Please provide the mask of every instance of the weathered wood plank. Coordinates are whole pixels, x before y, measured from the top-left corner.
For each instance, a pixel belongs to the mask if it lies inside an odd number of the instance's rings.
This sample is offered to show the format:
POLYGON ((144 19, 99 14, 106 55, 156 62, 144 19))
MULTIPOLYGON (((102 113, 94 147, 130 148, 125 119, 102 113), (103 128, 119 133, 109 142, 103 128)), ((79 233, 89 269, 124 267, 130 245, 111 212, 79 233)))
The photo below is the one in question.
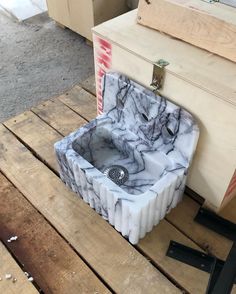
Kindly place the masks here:
POLYGON ((93 75, 91 76, 81 83, 80 84, 81 87, 85 90, 89 92, 95 96, 96 96, 96 88, 95 79, 95 75, 93 75))
POLYGON ((59 97, 60 101, 64 103, 69 107, 88 120, 92 120, 93 119, 97 116, 97 112, 96 101, 95 97, 83 89, 77 86, 76 86, 68 92, 66 94, 59 97))
POLYGON ((0 293, 7 294, 20 294, 18 293, 31 294, 38 293, 38 292, 31 282, 29 282, 26 276, 19 266, 4 246, 0 240, 0 279, 1 277, 0 286, 0 293), (11 274, 12 278, 8 280, 5 277, 6 274, 11 274), (17 279, 15 280, 17 281, 13 282, 13 278, 17 279))
POLYGON ((212 4, 197 0, 158 0, 148 3, 144 0, 139 1, 138 20, 139 23, 145 25, 183 40, 204 49, 222 56, 236 62, 236 27, 235 8, 230 7, 217 3, 212 4))
POLYGON ((58 166, 54 152, 54 143, 63 137, 56 131, 50 127, 39 118, 35 114, 30 111, 27 111, 5 122, 5 126, 10 129, 14 130, 16 136, 24 138, 24 142, 33 150, 40 156, 40 159, 50 165, 52 169, 56 172, 58 171, 58 166), (34 127, 37 126, 37 128, 34 127))
MULTIPOLYGON (((44 218, 4 176, 0 173, 0 197, 1 201, 0 220, 1 226, 0 239, 7 241, 11 235, 17 235, 18 239, 16 242, 6 243, 6 245, 21 264, 24 264, 24 269, 32 275, 38 286, 42 289, 44 293, 68 293, 72 294, 83 293, 110 293, 94 274, 68 244, 49 224, 44 218)), ((26 293, 18 289, 19 293, 26 293)), ((0 282, 0 290, 2 284, 0 282)))
POLYGON ((64 136, 68 135, 71 132, 77 129, 87 122, 85 120, 60 101, 59 99, 54 98, 52 99, 47 101, 31 109, 34 113, 38 115, 41 119, 45 121, 54 128, 57 129, 58 132, 64 136))
POLYGON ((25 196, 65 238, 75 249, 94 269, 110 286, 115 292, 122 293, 156 293, 156 289, 159 289, 160 293, 180 293, 180 291, 158 271, 105 221, 82 200, 73 193, 62 183, 60 179, 30 153, 4 126, 0 126, 0 168, 14 184, 25 196))

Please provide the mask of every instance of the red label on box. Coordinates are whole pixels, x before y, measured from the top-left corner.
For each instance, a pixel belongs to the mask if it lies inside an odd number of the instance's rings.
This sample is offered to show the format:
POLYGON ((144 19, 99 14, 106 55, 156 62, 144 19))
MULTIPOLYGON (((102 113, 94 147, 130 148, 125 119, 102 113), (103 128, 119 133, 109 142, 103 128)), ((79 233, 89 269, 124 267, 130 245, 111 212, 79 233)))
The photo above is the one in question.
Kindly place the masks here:
POLYGON ((95 45, 95 52, 96 72, 96 80, 97 102, 98 114, 101 114, 103 111, 103 104, 102 85, 102 78, 106 72, 108 72, 111 67, 112 63, 112 45, 107 41, 98 37, 95 37, 94 41, 95 45))

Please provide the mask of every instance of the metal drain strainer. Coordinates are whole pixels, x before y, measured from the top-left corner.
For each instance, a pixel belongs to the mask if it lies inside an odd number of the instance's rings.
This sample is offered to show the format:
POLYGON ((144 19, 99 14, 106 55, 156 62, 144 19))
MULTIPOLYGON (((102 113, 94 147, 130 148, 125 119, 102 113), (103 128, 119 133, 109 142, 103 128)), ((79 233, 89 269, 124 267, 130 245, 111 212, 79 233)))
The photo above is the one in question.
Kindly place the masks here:
POLYGON ((112 166, 105 168, 103 172, 106 176, 119 186, 120 186, 126 182, 128 180, 129 176, 128 170, 124 167, 119 165, 112 165, 112 166))

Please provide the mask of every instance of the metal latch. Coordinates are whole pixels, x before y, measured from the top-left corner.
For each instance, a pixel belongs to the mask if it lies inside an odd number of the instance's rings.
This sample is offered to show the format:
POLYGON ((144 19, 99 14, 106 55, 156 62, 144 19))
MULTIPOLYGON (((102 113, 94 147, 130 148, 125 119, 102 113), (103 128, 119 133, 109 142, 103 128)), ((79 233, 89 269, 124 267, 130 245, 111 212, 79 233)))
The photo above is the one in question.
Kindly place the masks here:
POLYGON ((153 87, 153 91, 155 92, 160 89, 162 88, 164 80, 165 74, 165 67, 170 63, 166 61, 162 59, 161 59, 154 63, 153 72, 152 82, 150 86, 153 87))

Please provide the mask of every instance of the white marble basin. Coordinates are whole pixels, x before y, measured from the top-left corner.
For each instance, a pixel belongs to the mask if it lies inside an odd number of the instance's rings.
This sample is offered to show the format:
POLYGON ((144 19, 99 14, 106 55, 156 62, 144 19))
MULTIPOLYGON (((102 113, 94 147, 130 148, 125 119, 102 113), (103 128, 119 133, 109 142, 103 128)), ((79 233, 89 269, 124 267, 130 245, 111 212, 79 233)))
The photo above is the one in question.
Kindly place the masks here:
POLYGON ((116 73, 107 73, 104 79, 103 95, 104 99, 104 114, 99 116, 94 120, 54 145, 60 168, 60 174, 62 179, 71 189, 77 193, 111 224, 134 244, 148 232, 181 200, 185 185, 187 172, 195 150, 199 134, 198 128, 192 116, 186 111, 163 98, 155 94, 123 76, 116 73))

